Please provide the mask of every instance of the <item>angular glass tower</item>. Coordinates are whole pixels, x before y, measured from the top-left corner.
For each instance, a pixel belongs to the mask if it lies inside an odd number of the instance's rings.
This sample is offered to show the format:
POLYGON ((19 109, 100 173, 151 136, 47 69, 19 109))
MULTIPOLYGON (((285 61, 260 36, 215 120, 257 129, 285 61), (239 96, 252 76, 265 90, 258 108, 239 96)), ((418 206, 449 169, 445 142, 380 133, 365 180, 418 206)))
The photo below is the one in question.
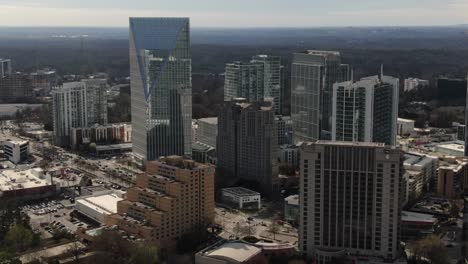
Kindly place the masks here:
POLYGON ((162 156, 176 155, 191 156, 191 122, 192 114, 191 91, 191 59, 189 18, 130 18, 130 62, 132 119, 133 133, 132 138, 134 155, 144 161, 155 160, 162 156))

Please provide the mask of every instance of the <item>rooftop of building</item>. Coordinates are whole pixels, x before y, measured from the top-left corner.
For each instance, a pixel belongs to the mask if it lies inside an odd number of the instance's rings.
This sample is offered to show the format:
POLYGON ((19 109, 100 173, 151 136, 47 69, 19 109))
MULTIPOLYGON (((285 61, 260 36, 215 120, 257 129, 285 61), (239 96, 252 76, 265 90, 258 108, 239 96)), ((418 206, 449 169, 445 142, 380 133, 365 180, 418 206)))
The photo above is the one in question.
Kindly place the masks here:
POLYGON ((200 168, 206 168, 210 167, 210 165, 199 163, 193 160, 189 159, 185 159, 184 157, 178 156, 172 155, 174 156, 160 157, 158 161, 151 161, 148 163, 155 162, 159 162, 159 163, 175 167, 182 169, 188 169, 188 170, 200 168))
POLYGON ((218 123, 218 118, 216 117, 209 117, 205 118, 201 118, 197 120, 200 122, 202 122, 214 125, 217 125, 218 123))
POLYGON ((63 83, 61 87, 63 89, 70 89, 75 88, 84 87, 85 84, 82 82, 65 82, 67 83, 63 83))
POLYGON ((202 255, 215 258, 226 259, 238 263, 242 263, 246 262, 261 253, 261 249, 255 246, 239 241, 230 242, 219 244, 215 244, 213 247, 209 248, 205 251, 201 252, 202 255))
POLYGON ((0 191, 10 191, 24 189, 34 188, 47 186, 51 185, 49 181, 42 177, 43 173, 43 170, 39 168, 35 168, 33 169, 25 170, 21 171, 15 170, 3 170, 0 174, 0 191))
POLYGON ((124 200, 115 194, 106 194, 104 195, 97 196, 93 196, 82 198, 78 198, 75 203, 80 203, 90 208, 92 208, 98 212, 104 214, 112 214, 117 213, 117 204, 118 202, 124 200))
POLYGON ((17 145, 24 145, 29 143, 29 141, 25 140, 8 140, 10 139, 3 141, 3 144, 17 145))
POLYGON ((119 144, 103 145, 97 145, 96 148, 97 151, 113 150, 124 149, 131 149, 132 147, 132 143, 121 143, 123 144, 119 144))
POLYGON ((131 123, 109 123, 111 124, 104 125, 98 124, 94 124, 88 127, 81 127, 71 128, 71 130, 85 129, 89 129, 96 128, 94 129, 100 128, 104 129, 105 128, 119 128, 125 126, 131 126, 131 123))
POLYGON ((437 221, 437 217, 436 219, 433 215, 427 214, 419 213, 408 211, 402 211, 401 214, 401 221, 406 222, 416 222, 430 224, 435 224, 437 221))
POLYGON ((233 194, 239 196, 249 196, 260 195, 260 193, 253 191, 243 187, 234 187, 230 188, 224 188, 223 187, 222 192, 225 192, 233 194))
POLYGON ((465 147, 464 146, 461 142, 450 142, 452 143, 447 143, 437 144, 436 147, 438 148, 442 148, 455 151, 464 152, 465 147))
POLYGON ((292 195, 285 198, 285 202, 287 202, 287 204, 292 205, 299 205, 299 196, 297 193, 296 195, 292 195))
POLYGON ((212 146, 202 143, 198 141, 192 144, 192 151, 207 152, 215 149, 212 146))
POLYGON ((404 165, 409 166, 415 166, 419 165, 420 166, 424 166, 437 160, 437 158, 435 157, 429 156, 422 154, 414 152, 408 152, 404 154, 405 161, 404 159, 404 165))
POLYGON ((407 123, 415 123, 415 120, 400 118, 398 118, 398 122, 407 123))
POLYGON ((364 142, 357 142, 339 141, 335 141, 317 140, 319 141, 311 142, 303 142, 298 144, 299 146, 303 146, 303 145, 307 146, 318 145, 323 145, 342 146, 351 146, 370 147, 385 147, 384 143, 364 142))

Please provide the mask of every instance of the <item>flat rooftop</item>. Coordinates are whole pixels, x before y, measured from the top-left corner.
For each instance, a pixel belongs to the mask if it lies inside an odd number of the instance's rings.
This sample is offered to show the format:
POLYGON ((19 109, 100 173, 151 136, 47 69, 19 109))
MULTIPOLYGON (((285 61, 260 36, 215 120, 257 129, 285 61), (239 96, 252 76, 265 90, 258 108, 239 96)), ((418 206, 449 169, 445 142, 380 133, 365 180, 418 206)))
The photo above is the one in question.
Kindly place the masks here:
POLYGON ((115 194, 106 194, 104 195, 96 196, 92 197, 80 198, 76 200, 76 203, 80 203, 97 211, 103 214, 108 214, 106 215, 118 213, 117 212, 117 202, 124 200, 115 194))
POLYGON ((204 252, 204 255, 215 258, 228 259, 236 262, 237 263, 243 263, 256 256, 261 253, 261 249, 252 245, 247 244, 242 242, 228 242, 204 252))
POLYGON ((3 141, 3 144, 20 145, 23 145, 28 143, 30 141, 22 140, 7 140, 3 141))
POLYGON ((364 142, 358 142, 338 141, 331 141, 323 140, 319 140, 315 142, 308 142, 304 144, 311 145, 315 144, 320 145, 328 145, 347 146, 353 146, 372 147, 384 147, 385 145, 384 143, 364 142))
POLYGON ((409 123, 415 123, 415 121, 413 120, 401 118, 398 118, 398 122, 409 123))
POLYGON ((442 144, 435 146, 439 148, 443 148, 451 150, 459 151, 464 152, 464 145, 455 143, 449 143, 445 144, 442 144))
POLYGON ((20 171, 14 170, 5 170, 0 173, 0 191, 10 191, 24 189, 34 188, 47 186, 51 185, 48 180, 39 178, 38 175, 43 171, 37 168, 36 169, 32 169, 20 171))
POLYGON ((260 193, 253 191, 243 187, 234 187, 230 188, 224 188, 223 187, 222 192, 225 192, 233 194, 239 196, 249 196, 260 195, 260 193))
POLYGON ((401 221, 406 222, 414 222, 430 224, 434 224, 438 221, 437 220, 434 216, 429 214, 425 214, 407 211, 402 211, 401 216, 401 221))
POLYGON ((287 203, 287 204, 292 205, 299 205, 299 195, 293 195, 286 197, 285 200, 287 203))
POLYGON ((131 149, 132 147, 132 143, 122 143, 124 144, 120 144, 102 145, 97 145, 96 148, 97 151, 116 150, 123 149, 131 149))
POLYGON ((214 125, 217 125, 218 123, 218 118, 216 117, 207 117, 209 118, 204 118, 198 119, 198 121, 214 125))

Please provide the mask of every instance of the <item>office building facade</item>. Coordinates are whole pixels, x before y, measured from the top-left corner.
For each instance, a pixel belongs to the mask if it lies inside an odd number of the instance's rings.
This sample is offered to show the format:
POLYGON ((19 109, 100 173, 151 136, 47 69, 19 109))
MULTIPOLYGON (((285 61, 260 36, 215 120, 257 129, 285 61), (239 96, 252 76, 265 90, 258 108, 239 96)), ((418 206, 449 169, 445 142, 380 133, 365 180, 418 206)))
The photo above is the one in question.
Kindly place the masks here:
POLYGON ((269 102, 259 102, 249 103, 245 101, 231 101, 225 102, 218 116, 217 157, 217 167, 220 178, 220 184, 224 186, 231 186, 236 184, 240 181, 253 182, 258 185, 259 189, 265 194, 269 195, 275 191, 278 185, 278 168, 277 153, 278 149, 277 138, 277 132, 275 122, 274 111, 269 102))
POLYGON ((197 120, 198 127, 197 130, 197 136, 196 141, 200 142, 200 143, 208 145, 210 147, 216 148, 216 142, 218 126, 218 118, 216 117, 211 117, 207 118, 202 118, 197 120))
POLYGON ((467 86, 466 91, 467 89, 466 97, 465 114, 465 131, 464 129, 465 143, 464 156, 468 156, 468 134, 466 130, 466 126, 468 125, 468 73, 466 79, 467 86))
POLYGON ((387 147, 381 143, 364 143, 317 141, 313 143, 305 143, 301 144, 300 188, 299 249, 307 256, 314 259, 316 263, 332 263, 337 258, 347 255, 356 255, 387 259, 395 259, 399 252, 399 240, 400 198, 399 193, 402 175, 401 151, 394 147, 387 147))
POLYGON ((133 154, 143 162, 150 160, 155 160, 162 156, 176 155, 191 156, 191 123, 192 113, 191 90, 191 56, 189 18, 130 18, 130 58, 132 123, 133 131, 133 154))
POLYGON ((0 78, 4 78, 4 77, 12 74, 12 70, 11 61, 10 59, 4 59, 0 58, 0 78))
POLYGON ((272 101, 274 109, 277 114, 281 113, 282 108, 281 87, 281 60, 279 56, 259 55, 255 55, 251 61, 246 63, 237 61, 237 62, 226 64, 225 75, 225 80, 224 97, 225 101, 230 101, 237 98, 246 98, 249 102, 264 101, 272 101))
POLYGON ((32 82, 30 76, 26 74, 18 73, 15 73, 6 75, 0 79, 0 103, 24 103, 29 101, 34 98, 32 82))
POLYGON ((201 227, 205 227, 214 220, 214 180, 215 168, 210 165, 202 164, 175 155, 157 160, 147 162, 147 172, 137 176, 136 185, 127 190, 126 199, 117 203, 117 213, 106 217, 107 226, 116 226, 130 234, 140 237, 156 244, 162 249, 171 250, 175 249, 177 240, 183 235, 197 230, 201 227))
POLYGON ((320 139, 331 139, 331 133, 332 97, 333 84, 337 82, 343 82, 349 80, 349 66, 345 64, 341 64, 341 57, 339 52, 310 50, 303 53, 294 53, 291 72, 291 115, 293 122, 294 138, 294 142, 307 141, 312 141, 320 139))
POLYGON ((357 82, 352 81, 333 84, 332 129, 332 141, 375 142, 384 143, 388 145, 396 145, 397 136, 398 103, 399 79, 387 76, 375 76, 364 78, 357 82))

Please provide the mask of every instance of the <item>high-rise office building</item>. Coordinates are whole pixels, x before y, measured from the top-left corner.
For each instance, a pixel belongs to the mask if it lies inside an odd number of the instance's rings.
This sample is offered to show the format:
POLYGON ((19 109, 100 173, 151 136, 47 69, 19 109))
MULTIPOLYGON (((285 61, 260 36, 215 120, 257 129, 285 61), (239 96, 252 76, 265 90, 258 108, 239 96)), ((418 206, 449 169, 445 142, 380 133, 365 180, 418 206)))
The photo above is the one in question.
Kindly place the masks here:
POLYGON ((162 156, 176 155, 191 156, 191 121, 192 115, 191 86, 191 58, 189 18, 130 18, 130 58, 132 123, 133 131, 132 137, 134 155, 142 161, 155 160, 162 156))
POLYGON ((295 142, 304 141, 311 141, 321 139, 331 139, 332 94, 333 84, 337 82, 341 82, 349 80, 349 66, 345 64, 341 64, 341 57, 339 52, 309 50, 303 53, 295 53, 293 57, 291 73, 291 116, 293 121, 294 139, 295 142))
POLYGON ((56 145, 62 146, 66 146, 70 144, 69 137, 71 128, 82 128, 89 127, 96 124, 103 125, 107 125, 107 107, 106 84, 106 80, 84 80, 80 82, 63 83, 63 85, 54 87, 52 91, 53 105, 53 113, 54 141, 56 145))
POLYGON ((220 178, 220 185, 230 186, 240 181, 256 183, 260 190, 266 194, 270 194, 277 188, 278 182, 278 165, 277 158, 278 144, 277 131, 275 123, 275 116, 270 102, 255 102, 251 103, 237 100, 225 102, 218 116, 217 157, 217 167, 220 178))
POLYGON ((4 77, 12 74, 12 70, 11 61, 10 59, 4 59, 0 58, 0 78, 2 78, 4 77))
POLYGON ((281 87, 281 60, 279 56, 259 55, 255 55, 249 63, 237 62, 226 64, 225 77, 225 84, 224 95, 225 101, 230 101, 236 98, 246 98, 249 102, 262 101, 273 101, 273 106, 277 114, 281 113, 282 108, 281 87))
POLYGON ((24 103, 30 101, 34 98, 33 88, 30 76, 26 74, 20 73, 14 73, 12 74, 6 75, 0 79, 0 103, 24 103))
POLYGON ((468 133, 466 129, 466 128, 468 125, 468 73, 466 78, 467 86, 466 98, 465 115, 465 129, 464 133, 465 137, 465 144, 464 155, 467 156, 468 156, 468 133))
POLYGON ((332 128, 332 141, 371 142, 384 143, 388 145, 396 145, 398 110, 399 86, 399 79, 387 76, 374 76, 365 78, 357 82, 350 81, 339 83, 335 83, 333 87, 332 128))
POLYGON ((277 129, 278 141, 278 145, 288 145, 292 144, 292 136, 293 130, 292 125, 292 121, 290 116, 284 116, 279 115, 275 116, 275 121, 277 129))
POLYGON ((206 118, 202 118, 197 120, 198 127, 197 130, 197 137, 196 141, 201 142, 199 143, 205 144, 211 147, 216 148, 216 142, 218 126, 218 118, 216 117, 210 117, 206 118))
POLYGON ((195 231, 206 226, 214 220, 214 180, 215 168, 210 165, 197 163, 192 160, 186 160, 179 156, 170 156, 165 158, 161 158, 157 161, 148 161, 146 174, 137 175, 136 186, 127 189, 126 199, 117 203, 117 213, 107 217, 106 222, 107 226, 116 226, 129 233, 155 243, 161 248, 170 250, 174 248, 178 239, 184 234, 195 231))
POLYGON ((366 143, 318 141, 312 143, 305 143, 301 144, 300 163, 300 208, 299 249, 305 254, 320 264, 325 263, 334 263, 333 259, 348 255, 357 255, 388 259, 395 259, 399 252, 399 245, 400 191, 402 175, 401 152, 398 148, 386 146, 382 143, 366 143))
POLYGON ((282 81, 281 76, 282 72, 281 59, 279 56, 263 55, 257 55, 252 58, 252 63, 261 64, 263 65, 264 73, 263 75, 264 79, 263 86, 264 84, 264 97, 273 100, 273 105, 276 114, 282 114, 283 99, 281 95, 281 89, 282 81))
POLYGON ((108 85, 107 83, 107 79, 84 79, 80 82, 84 82, 86 86, 86 94, 87 114, 88 124, 92 124, 107 125, 108 121, 108 116, 107 89, 108 85))

